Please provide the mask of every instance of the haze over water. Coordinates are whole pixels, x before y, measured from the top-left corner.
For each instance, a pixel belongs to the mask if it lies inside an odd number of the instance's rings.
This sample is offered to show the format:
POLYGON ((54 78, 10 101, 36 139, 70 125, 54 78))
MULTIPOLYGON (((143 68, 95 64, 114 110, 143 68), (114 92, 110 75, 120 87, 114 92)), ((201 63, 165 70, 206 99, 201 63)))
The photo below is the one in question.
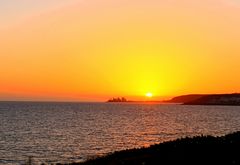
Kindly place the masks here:
POLYGON ((15 164, 24 163, 28 156, 33 156, 35 162, 40 163, 49 163, 81 161, 93 156, 97 156, 119 150, 130 148, 146 147, 150 145, 182 137, 198 135, 223 135, 230 132, 239 131, 240 125, 240 107, 232 106, 194 106, 172 105, 146 104, 90 103, 33 103, 27 102, 23 103, 15 102, 1 102, 0 107, 0 164, 15 164))

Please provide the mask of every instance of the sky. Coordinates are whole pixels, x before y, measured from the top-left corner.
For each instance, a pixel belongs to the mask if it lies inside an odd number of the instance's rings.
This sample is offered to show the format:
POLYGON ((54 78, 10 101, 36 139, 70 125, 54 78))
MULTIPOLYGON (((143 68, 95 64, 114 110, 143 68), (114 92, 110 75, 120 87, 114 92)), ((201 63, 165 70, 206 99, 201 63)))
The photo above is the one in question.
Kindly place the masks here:
POLYGON ((183 94, 196 93, 229 93, 240 92, 240 76, 239 72, 240 50, 240 0, 234 0, 116 0, 50 0, 46 1, 40 0, 0 0, 0 100, 26 100, 49 101, 104 101, 112 97, 123 96, 132 100, 146 100, 146 93, 152 93, 154 100, 161 99, 183 94))

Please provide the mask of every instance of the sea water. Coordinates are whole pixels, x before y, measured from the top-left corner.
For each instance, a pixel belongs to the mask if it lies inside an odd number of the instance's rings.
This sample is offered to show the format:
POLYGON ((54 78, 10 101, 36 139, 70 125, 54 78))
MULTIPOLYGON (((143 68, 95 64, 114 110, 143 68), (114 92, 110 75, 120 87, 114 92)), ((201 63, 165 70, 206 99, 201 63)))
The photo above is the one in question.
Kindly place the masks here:
POLYGON ((99 156, 116 151, 127 149, 145 147, 155 144, 187 136, 206 135, 220 136, 231 132, 240 131, 240 107, 236 106, 201 106, 179 105, 171 105, 143 103, 45 103, 23 102, 0 102, 0 164, 23 164, 31 157, 33 162, 37 164, 45 163, 49 164, 54 163, 61 163, 80 162, 92 157, 99 156))

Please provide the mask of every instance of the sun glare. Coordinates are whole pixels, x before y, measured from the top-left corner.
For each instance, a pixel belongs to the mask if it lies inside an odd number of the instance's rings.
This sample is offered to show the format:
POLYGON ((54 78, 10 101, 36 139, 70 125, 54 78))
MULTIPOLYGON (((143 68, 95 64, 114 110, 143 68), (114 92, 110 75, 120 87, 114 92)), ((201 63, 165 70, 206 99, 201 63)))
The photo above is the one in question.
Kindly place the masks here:
POLYGON ((146 93, 146 97, 150 98, 153 97, 153 94, 149 92, 150 93, 146 93))

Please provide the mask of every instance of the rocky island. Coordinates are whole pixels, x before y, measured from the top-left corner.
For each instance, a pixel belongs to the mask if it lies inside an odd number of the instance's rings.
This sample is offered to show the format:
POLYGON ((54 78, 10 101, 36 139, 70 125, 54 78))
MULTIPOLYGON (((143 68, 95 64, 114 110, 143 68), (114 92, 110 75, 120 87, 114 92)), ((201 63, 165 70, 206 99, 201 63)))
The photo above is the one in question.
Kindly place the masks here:
POLYGON ((108 100, 107 102, 128 102, 128 100, 126 98, 122 97, 116 97, 118 98, 113 98, 108 100))

